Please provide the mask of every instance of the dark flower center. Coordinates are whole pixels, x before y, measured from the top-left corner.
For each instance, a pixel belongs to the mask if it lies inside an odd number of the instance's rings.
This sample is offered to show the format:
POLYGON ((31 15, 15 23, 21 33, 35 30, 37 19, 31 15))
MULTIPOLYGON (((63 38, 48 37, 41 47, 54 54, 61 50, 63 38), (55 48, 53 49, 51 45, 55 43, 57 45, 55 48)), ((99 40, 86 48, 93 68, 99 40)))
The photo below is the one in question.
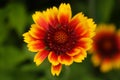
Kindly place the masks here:
POLYGON ((102 44, 103 48, 103 49, 107 50, 111 50, 112 49, 112 45, 111 41, 104 41, 103 46, 102 44))
POLYGON ((75 48, 78 38, 74 30, 69 27, 65 26, 60 26, 53 28, 54 27, 49 27, 49 29, 47 33, 46 32, 45 43, 46 45, 49 50, 55 52, 57 55, 68 52, 74 48, 75 48))
POLYGON ((54 36, 54 40, 59 43, 65 43, 67 41, 68 37, 68 35, 63 31, 59 31, 57 32, 52 36, 54 36))
POLYGON ((116 39, 115 35, 105 35, 107 36, 103 35, 102 34, 101 38, 97 39, 99 40, 95 42, 97 43, 95 43, 98 53, 100 53, 100 56, 104 58, 105 57, 111 58, 112 57, 117 54, 118 51, 116 39))

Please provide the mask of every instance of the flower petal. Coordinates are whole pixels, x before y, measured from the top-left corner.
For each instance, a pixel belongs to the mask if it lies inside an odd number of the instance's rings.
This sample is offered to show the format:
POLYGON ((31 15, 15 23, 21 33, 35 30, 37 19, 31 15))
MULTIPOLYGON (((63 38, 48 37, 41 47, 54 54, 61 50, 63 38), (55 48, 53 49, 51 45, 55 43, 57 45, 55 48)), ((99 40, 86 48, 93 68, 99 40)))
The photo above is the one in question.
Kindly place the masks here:
POLYGON ((54 66, 53 64, 51 67, 51 72, 53 76, 57 75, 58 77, 61 71, 62 67, 62 65, 60 64, 54 66))
POLYGON ((62 3, 59 7, 58 20, 61 25, 65 25, 68 24, 70 20, 72 15, 71 8, 69 4, 62 3))
POLYGON ((117 46, 119 51, 119 55, 120 53, 120 28, 117 32, 116 37, 117 46))
POLYGON ((42 27, 42 28, 47 29, 48 29, 48 23, 44 14, 38 11, 36 11, 35 14, 32 15, 32 17, 35 23, 42 27))
POLYGON ((94 65, 95 66, 99 66, 101 62, 100 56, 96 54, 94 54, 91 59, 94 65))
POLYGON ((89 50, 91 47, 92 41, 93 43, 92 39, 88 38, 83 38, 79 39, 79 40, 77 45, 85 49, 85 50, 89 50))
POLYGON ((82 51, 78 48, 76 48, 72 50, 71 51, 66 53, 66 54, 70 56, 74 56, 80 53, 82 51))
POLYGON ((33 41, 27 45, 29 50, 33 52, 36 52, 42 50, 40 49, 45 49, 45 46, 43 42, 44 41, 38 40, 34 41, 33 41))
POLYGON ((113 60, 114 64, 113 62, 114 66, 113 64, 114 68, 120 69, 120 51, 119 54, 118 52, 116 56, 114 56, 113 60))
POLYGON ((50 26, 53 27, 57 27, 58 25, 58 21, 57 17, 58 13, 58 9, 56 7, 52 7, 54 8, 46 9, 48 10, 43 12, 46 17, 46 19, 47 19, 50 26))
POLYGON ((112 61, 111 63, 110 59, 104 59, 101 64, 101 67, 100 68, 102 72, 109 72, 107 71, 111 70, 112 66, 112 61))
POLYGON ((88 37, 92 38, 95 34, 95 32, 94 32, 96 28, 96 24, 94 24, 93 19, 89 18, 90 19, 87 18, 82 24, 83 27, 87 27, 84 29, 87 29, 86 33, 82 34, 84 37, 88 37))
POLYGON ((50 52, 48 56, 48 60, 49 60, 51 64, 52 62, 52 65, 58 65, 59 64, 58 59, 58 54, 57 56, 54 52, 50 52))
POLYGON ((34 58, 34 62, 35 62, 37 66, 39 65, 45 60, 49 53, 50 52, 46 50, 42 50, 40 51, 36 54, 34 58))
POLYGON ((97 33, 100 32, 114 33, 116 28, 115 29, 115 25, 111 24, 99 24, 96 30, 97 33), (107 27, 108 25, 109 27, 110 28, 107 27))
POLYGON ((85 16, 80 12, 81 13, 76 14, 71 20, 69 24, 70 27, 74 28, 80 23, 82 22, 79 20, 85 16))
POLYGON ((94 36, 96 34, 92 31, 94 31, 96 27, 96 24, 94 24, 93 19, 89 18, 91 19, 89 19, 82 14, 83 13, 78 13, 78 14, 74 16, 70 22, 71 27, 74 27, 78 35, 79 34, 81 35, 79 36, 86 37, 90 37, 90 38, 94 36))
POLYGON ((29 33, 30 32, 27 32, 23 34, 24 40, 24 42, 29 43, 35 40, 36 39, 32 37, 29 33))
POLYGON ((77 55, 73 56, 73 60, 76 62, 82 62, 83 59, 84 61, 84 59, 87 55, 86 51, 84 49, 80 48, 81 52, 77 55))
POLYGON ((84 24, 83 26, 80 22, 76 27, 75 30, 77 35, 78 33, 80 37, 84 37, 84 34, 88 33, 88 30, 85 26, 84 28, 84 24))
POLYGON ((68 54, 62 54, 58 56, 58 60, 61 64, 70 65, 73 63, 73 58, 72 57, 67 55, 68 54))
POLYGON ((87 22, 87 26, 90 32, 91 32, 95 31, 96 27, 96 23, 95 25, 94 22, 92 18, 90 18, 86 20, 87 22))
POLYGON ((45 34, 45 31, 37 25, 36 24, 32 24, 34 25, 30 25, 32 26, 29 32, 31 35, 33 37, 37 39, 43 39, 45 34))

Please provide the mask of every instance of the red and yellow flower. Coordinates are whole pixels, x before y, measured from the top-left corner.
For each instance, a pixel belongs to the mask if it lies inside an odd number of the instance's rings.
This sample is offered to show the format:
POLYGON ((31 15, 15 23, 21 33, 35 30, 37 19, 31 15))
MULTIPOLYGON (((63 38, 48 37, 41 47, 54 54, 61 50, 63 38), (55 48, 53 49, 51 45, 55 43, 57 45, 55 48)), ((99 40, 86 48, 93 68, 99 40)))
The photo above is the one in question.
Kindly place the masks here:
POLYGON ((120 68, 120 33, 119 29, 118 31, 115 30, 115 26, 110 24, 111 25, 100 24, 102 25, 99 25, 96 31, 96 34, 93 38, 93 42, 92 53, 93 53, 92 57, 92 61, 95 66, 100 66, 100 70, 103 72, 107 72, 113 68, 120 68))
POLYGON ((95 34, 94 29, 95 31, 96 26, 91 18, 89 19, 86 17, 81 13, 76 14, 72 19, 72 14, 70 5, 68 4, 62 3, 59 7, 58 9, 55 7, 48 9, 47 10, 42 12, 38 11, 34 12, 36 13, 32 15, 35 24, 32 24, 30 30, 27 32, 23 34, 24 38, 24 40, 27 44, 29 50, 33 52, 37 52, 37 53, 34 58, 34 63, 35 61, 36 65, 39 65, 48 57, 49 62, 52 64, 51 67, 51 73, 58 76, 60 73, 62 68, 62 64, 69 66, 70 65, 74 62, 82 62, 86 56, 87 55, 86 52, 91 47, 92 39, 91 39, 94 35, 95 34))

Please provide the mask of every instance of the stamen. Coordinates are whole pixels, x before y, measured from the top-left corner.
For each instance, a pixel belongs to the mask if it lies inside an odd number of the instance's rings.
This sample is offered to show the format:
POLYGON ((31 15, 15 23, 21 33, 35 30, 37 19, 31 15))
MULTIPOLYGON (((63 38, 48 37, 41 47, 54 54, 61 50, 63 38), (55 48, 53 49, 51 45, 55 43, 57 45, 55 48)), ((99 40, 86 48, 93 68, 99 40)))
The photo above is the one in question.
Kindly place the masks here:
POLYGON ((57 31, 59 32, 56 32, 54 36, 54 40, 58 42, 58 43, 62 43, 66 42, 68 37, 66 33, 62 31, 57 31))

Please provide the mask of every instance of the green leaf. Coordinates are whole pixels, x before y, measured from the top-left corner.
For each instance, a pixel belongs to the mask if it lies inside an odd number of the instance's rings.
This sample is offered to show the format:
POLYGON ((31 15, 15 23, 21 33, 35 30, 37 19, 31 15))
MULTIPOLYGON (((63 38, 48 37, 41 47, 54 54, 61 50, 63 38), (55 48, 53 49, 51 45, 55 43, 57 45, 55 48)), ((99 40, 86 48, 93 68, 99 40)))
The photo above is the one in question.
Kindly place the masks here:
POLYGON ((7 14, 6 13, 6 9, 2 8, 4 9, 0 9, 0 34, 1 32, 0 40, 0 44, 2 44, 4 40, 5 40, 7 36, 9 31, 7 21, 6 23, 6 18, 7 14))
POLYGON ((20 50, 17 48, 13 46, 5 46, 7 47, 3 46, 4 47, 0 47, 0 69, 4 69, 2 70, 7 69, 9 69, 7 70, 15 68, 16 66, 17 65, 21 62, 25 60, 27 57, 22 50, 20 50))
POLYGON ((8 15, 9 20, 11 25, 15 30, 16 28, 16 30, 20 36, 22 34, 26 25, 27 19, 26 6, 25 8, 24 4, 16 3, 12 3, 8 5, 7 8, 9 10, 8 15))
POLYGON ((108 22, 108 21, 110 18, 111 13, 114 5, 114 1, 116 0, 97 0, 96 2, 96 6, 93 7, 96 7, 96 18, 97 22, 100 22, 98 23, 103 22, 108 22))

